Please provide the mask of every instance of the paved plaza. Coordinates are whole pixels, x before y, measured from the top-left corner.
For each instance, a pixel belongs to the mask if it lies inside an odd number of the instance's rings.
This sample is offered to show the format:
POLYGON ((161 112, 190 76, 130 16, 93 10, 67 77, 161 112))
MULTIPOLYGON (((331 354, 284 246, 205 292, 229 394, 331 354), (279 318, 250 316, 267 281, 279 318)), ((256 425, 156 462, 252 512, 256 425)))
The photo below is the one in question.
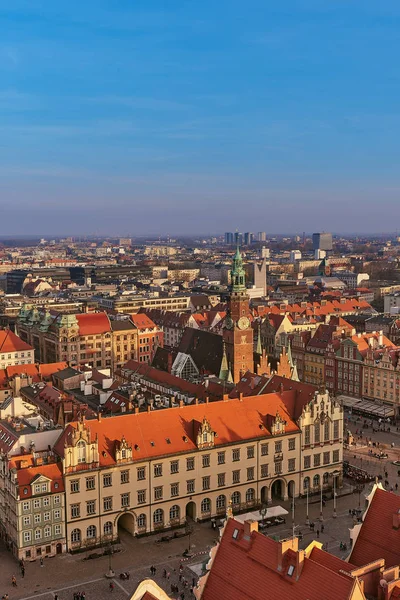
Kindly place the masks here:
MULTIPOLYGON (((209 550, 219 538, 208 522, 194 525, 190 541, 192 558, 183 561, 182 556, 188 545, 188 537, 174 539, 168 543, 156 544, 157 535, 137 540, 125 532, 121 538, 120 551, 112 555, 112 567, 116 574, 113 593, 109 588, 109 581, 104 577, 109 567, 108 556, 87 560, 90 551, 74 555, 68 554, 45 559, 43 568, 38 561, 26 564, 25 578, 22 578, 17 562, 0 543, 0 595, 8 594, 11 600, 52 600, 56 592, 60 600, 73 600, 74 592, 84 592, 87 600, 101 600, 112 595, 114 600, 123 600, 131 596, 140 581, 151 576, 149 566, 154 565, 157 570, 154 579, 175 599, 183 592, 187 599, 193 598, 190 592, 193 578, 197 579, 196 573, 200 573, 202 563, 207 562, 209 550), (183 576, 189 583, 185 588, 179 580, 179 565, 184 564, 183 576), (130 579, 122 581, 118 577, 122 571, 130 572, 130 579), (179 594, 171 594, 171 584, 179 584, 179 594), (12 574, 17 577, 17 587, 13 588, 11 584, 12 574), (170 574, 169 579, 163 577, 164 568, 170 574)), ((305 498, 295 500, 294 524, 292 518, 291 502, 276 502, 287 509, 286 523, 269 529, 264 533, 281 539, 292 536, 293 532, 303 534, 299 546, 304 549, 314 538, 320 540, 328 551, 345 559, 349 552, 340 551, 340 541, 349 544, 349 529, 354 525, 354 518, 348 512, 359 507, 365 508, 365 497, 371 488, 371 483, 353 494, 353 482, 347 479, 336 500, 336 519, 332 498, 322 508, 323 522, 320 521, 321 504, 318 495, 309 498, 308 514, 310 521, 315 523, 314 532, 306 525, 307 511, 305 498)), ((384 432, 373 433, 371 428, 363 432, 363 437, 355 448, 345 452, 345 460, 375 476, 383 475, 388 472, 389 487, 400 485, 399 468, 391 463, 395 460, 400 460, 400 432, 396 432, 394 427, 390 433, 384 432), (382 461, 370 456, 365 436, 384 446, 389 455, 387 460, 382 461), (391 448, 392 441, 396 447, 391 448)), ((360 429, 360 421, 346 423, 354 433, 360 429)))

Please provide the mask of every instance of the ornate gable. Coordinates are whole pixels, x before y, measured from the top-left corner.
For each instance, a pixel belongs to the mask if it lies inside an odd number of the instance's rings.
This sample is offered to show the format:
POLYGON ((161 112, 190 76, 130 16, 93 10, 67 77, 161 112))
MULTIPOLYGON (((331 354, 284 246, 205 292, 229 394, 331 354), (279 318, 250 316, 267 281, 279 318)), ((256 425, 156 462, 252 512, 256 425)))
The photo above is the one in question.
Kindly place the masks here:
POLYGON ((200 449, 210 448, 214 447, 214 441, 215 433, 212 429, 209 421, 204 417, 197 434, 196 444, 199 450, 200 449))

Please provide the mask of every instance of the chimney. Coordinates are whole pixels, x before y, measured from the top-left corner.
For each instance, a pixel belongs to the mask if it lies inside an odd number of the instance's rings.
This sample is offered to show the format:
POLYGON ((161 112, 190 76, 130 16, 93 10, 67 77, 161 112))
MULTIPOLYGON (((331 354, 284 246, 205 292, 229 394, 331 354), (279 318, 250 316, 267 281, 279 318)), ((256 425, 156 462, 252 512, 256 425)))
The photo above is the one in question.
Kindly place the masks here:
POLYGON ((282 569, 283 557, 288 550, 291 550, 297 553, 298 551, 298 537, 289 538, 278 543, 278 563, 277 568, 281 573, 282 569))
POLYGON ((223 401, 226 402, 229 400, 229 395, 228 393, 224 393, 223 396, 223 401))
POLYGON ((383 346, 383 331, 381 331, 383 330, 379 331, 378 344, 379 346, 383 346))
POLYGON ((147 404, 147 412, 150 413, 151 409, 151 408, 150 404, 147 404))
POLYGON ((239 390, 238 398, 241 403, 243 400, 243 393, 240 391, 239 390))
POLYGON ((99 411, 97 415, 98 422, 101 422, 101 412, 99 411))
POLYGON ((181 409, 184 405, 184 403, 182 399, 180 400, 179 401, 179 406, 181 409))
POLYGON ((399 508, 398 512, 393 514, 392 521, 392 525, 393 529, 397 530, 400 529, 400 510, 399 508))
POLYGON ((305 551, 303 550, 299 550, 296 554, 296 578, 299 578, 301 574, 304 564, 305 555, 305 551))
POLYGON ((258 521, 252 520, 247 520, 245 521, 244 522, 244 536, 243 536, 245 540, 250 540, 250 538, 253 531, 258 532, 258 521))
POLYGON ((135 414, 139 414, 139 406, 135 406, 134 413, 135 414))

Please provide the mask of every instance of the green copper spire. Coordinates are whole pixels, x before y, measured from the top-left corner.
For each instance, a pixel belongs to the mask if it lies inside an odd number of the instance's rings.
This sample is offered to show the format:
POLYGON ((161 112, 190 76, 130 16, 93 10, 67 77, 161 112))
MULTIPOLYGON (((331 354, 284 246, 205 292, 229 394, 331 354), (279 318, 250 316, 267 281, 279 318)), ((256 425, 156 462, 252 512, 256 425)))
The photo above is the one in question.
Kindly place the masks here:
POLYGON ((243 262, 241 254, 239 250, 239 246, 237 246, 236 252, 233 259, 233 263, 231 273, 232 292, 242 292, 246 290, 245 281, 245 271, 243 266, 243 262))

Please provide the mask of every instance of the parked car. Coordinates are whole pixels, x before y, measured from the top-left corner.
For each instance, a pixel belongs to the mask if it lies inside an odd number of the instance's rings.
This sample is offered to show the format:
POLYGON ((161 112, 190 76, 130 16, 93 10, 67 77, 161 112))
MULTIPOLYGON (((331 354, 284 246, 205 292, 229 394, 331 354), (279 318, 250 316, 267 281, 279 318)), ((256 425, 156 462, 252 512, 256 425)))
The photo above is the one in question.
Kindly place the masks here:
POLYGON ((274 521, 274 525, 278 525, 285 524, 286 522, 285 518, 281 517, 276 517, 274 521))

